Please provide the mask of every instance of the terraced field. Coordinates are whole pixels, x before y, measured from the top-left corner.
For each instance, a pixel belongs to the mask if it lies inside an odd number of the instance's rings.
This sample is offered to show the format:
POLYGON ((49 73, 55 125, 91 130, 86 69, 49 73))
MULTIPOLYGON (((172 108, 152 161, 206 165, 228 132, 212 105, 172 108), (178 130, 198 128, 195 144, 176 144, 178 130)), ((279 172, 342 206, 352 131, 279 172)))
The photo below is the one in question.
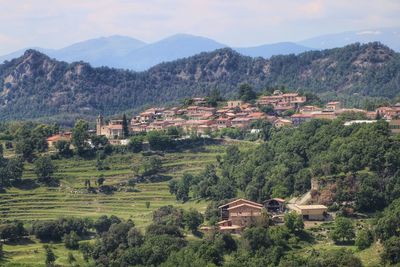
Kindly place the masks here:
MULTIPOLYGON (((139 228, 144 229, 151 221, 152 212, 163 205, 173 205, 187 209, 193 207, 202 212, 207 207, 207 202, 191 200, 183 204, 176 201, 174 196, 170 195, 168 188, 168 182, 137 184, 133 193, 125 190, 117 191, 112 194, 88 193, 85 187, 85 180, 89 179, 93 187, 97 177, 102 173, 105 177, 105 185, 112 185, 124 189, 120 185, 132 177, 132 165, 141 162, 144 157, 140 154, 128 154, 110 155, 106 160, 110 169, 105 171, 96 171, 96 160, 89 160, 67 159, 54 161, 57 166, 56 176, 60 181, 60 186, 53 188, 46 187, 30 188, 8 188, 5 193, 0 193, 0 221, 10 221, 16 219, 23 221, 28 228, 33 221, 38 220, 54 219, 63 216, 88 217, 97 218, 101 215, 115 215, 127 219, 132 219, 139 228), (150 202, 150 208, 146 207, 146 202, 150 202)), ((207 164, 216 162, 216 156, 224 153, 226 145, 203 146, 193 150, 189 150, 177 153, 166 153, 162 158, 163 167, 161 174, 179 180, 184 172, 199 173, 207 164)), ((0 262, 0 266, 37 267, 45 266, 44 261, 44 251, 43 244, 31 236, 27 243, 19 244, 4 244, 5 259, 0 262)), ((56 266, 72 266, 67 262, 68 253, 72 253, 80 266, 86 266, 80 252, 67 250, 62 243, 50 244, 57 256, 56 266)), ((36 178, 31 164, 26 164, 23 179, 27 181, 36 178)), ((244 150, 254 145, 254 143, 246 142, 236 143, 244 150)), ((8 150, 6 156, 13 157, 12 153, 8 150)))
MULTIPOLYGON (((104 214, 109 215, 113 214, 127 219, 131 218, 139 227, 143 227, 150 222, 152 211, 164 205, 174 205, 186 208, 193 207, 203 211, 208 203, 204 202, 190 201, 184 204, 176 202, 174 196, 170 195, 168 189, 168 182, 137 184, 135 192, 120 191, 109 194, 98 193, 98 194, 87 193, 84 186, 84 180, 90 179, 93 187, 96 178, 101 174, 105 175, 105 185, 118 185, 132 177, 132 164, 140 161, 143 156, 139 154, 124 154, 122 155, 114 155, 106 159, 110 169, 105 171, 96 171, 96 160, 80 160, 76 159, 62 160, 56 160, 57 170, 55 176, 60 179, 60 187, 53 188, 43 187, 33 189, 9 188, 6 193, 0 194, 0 210, 1 220, 12 220, 17 219, 29 223, 35 220, 53 219, 62 216, 82 216, 96 218, 104 214), (146 202, 150 202, 150 207, 146 208, 146 202)), ((209 146, 197 151, 186 151, 178 153, 167 153, 162 157, 163 167, 162 175, 170 176, 174 179, 179 179, 184 172, 197 173, 204 169, 206 164, 216 162, 216 156, 224 152, 224 146, 209 146)), ((24 179, 34 179, 33 165, 25 165, 24 179)))

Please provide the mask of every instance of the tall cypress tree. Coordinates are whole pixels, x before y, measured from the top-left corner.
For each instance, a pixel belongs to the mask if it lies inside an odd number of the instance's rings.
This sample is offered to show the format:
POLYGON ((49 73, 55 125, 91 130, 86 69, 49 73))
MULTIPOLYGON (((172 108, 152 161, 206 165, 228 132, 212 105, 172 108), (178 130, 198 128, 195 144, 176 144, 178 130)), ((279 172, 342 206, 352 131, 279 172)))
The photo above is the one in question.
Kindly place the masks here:
POLYGON ((122 124, 123 130, 123 134, 125 138, 129 136, 129 131, 127 119, 125 114, 123 114, 122 124))

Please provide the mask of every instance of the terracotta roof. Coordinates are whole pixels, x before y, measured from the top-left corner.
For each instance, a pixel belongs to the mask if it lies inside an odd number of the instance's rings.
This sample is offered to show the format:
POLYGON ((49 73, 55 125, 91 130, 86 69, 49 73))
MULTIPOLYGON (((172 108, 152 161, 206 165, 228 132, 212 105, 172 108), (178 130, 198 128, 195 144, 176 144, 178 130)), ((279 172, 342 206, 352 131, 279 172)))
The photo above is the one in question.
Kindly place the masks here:
POLYGON ((62 135, 61 134, 57 134, 47 138, 46 140, 51 142, 52 141, 57 141, 62 139, 67 140, 69 140, 71 137, 71 133, 69 132, 67 132, 62 135))
POLYGON ((61 135, 57 134, 59 135, 54 135, 48 138, 47 137, 47 141, 56 141, 60 139, 61 139, 61 135))
POLYGON ((261 207, 264 205, 251 201, 241 198, 239 199, 237 199, 227 203, 218 207, 219 208, 221 208, 228 205, 235 203, 239 201, 243 201, 253 205, 257 205, 261 207))
POLYGON ((251 117, 256 118, 264 117, 266 115, 264 113, 260 112, 253 112, 255 113, 251 113, 247 116, 251 117))

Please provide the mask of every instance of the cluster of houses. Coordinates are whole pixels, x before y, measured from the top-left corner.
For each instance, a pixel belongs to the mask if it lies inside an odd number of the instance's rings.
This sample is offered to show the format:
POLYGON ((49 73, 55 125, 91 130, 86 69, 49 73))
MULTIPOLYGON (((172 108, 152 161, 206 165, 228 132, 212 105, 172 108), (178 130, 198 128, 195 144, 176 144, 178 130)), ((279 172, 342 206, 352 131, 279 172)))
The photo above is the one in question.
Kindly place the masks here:
MULTIPOLYGON (((390 128, 393 133, 400 133, 400 104, 387 107, 381 107, 371 112, 360 109, 351 109, 341 107, 341 102, 329 102, 323 107, 305 105, 307 98, 296 93, 283 93, 278 90, 269 96, 261 96, 253 103, 247 103, 240 100, 233 100, 227 101, 225 106, 218 108, 207 106, 207 102, 205 98, 193 98, 191 106, 166 108, 160 107, 156 107, 150 108, 135 116, 131 120, 127 122, 130 134, 135 134, 157 130, 163 130, 173 127, 178 127, 188 134, 193 132, 204 135, 226 128, 238 128, 244 130, 252 130, 252 123, 259 120, 264 120, 270 122, 277 128, 288 126, 296 126, 313 119, 326 119, 331 120, 346 112, 364 113, 368 120, 356 121, 347 122, 347 126, 354 123, 374 123, 377 115, 388 121, 390 128), (267 106, 272 107, 274 115, 269 115, 261 111, 267 106)), ((99 115, 96 122, 96 135, 102 135, 107 137, 112 144, 122 144, 127 143, 123 128, 123 120, 113 119, 107 122, 99 115)), ((48 138, 49 146, 60 140, 69 140, 71 136, 70 132, 58 135, 48 138)))
MULTIPOLYGON (((380 107, 376 111, 370 112, 360 109, 354 109, 342 108, 340 102, 329 102, 323 107, 304 105, 307 100, 305 96, 301 96, 297 93, 283 93, 280 91, 275 91, 271 96, 262 96, 258 99, 253 104, 244 102, 240 100, 233 100, 227 101, 225 107, 217 108, 207 106, 206 98, 192 98, 192 106, 164 108, 160 107, 149 108, 131 119, 129 123, 129 130, 131 134, 141 133, 156 130, 164 130, 170 127, 177 127, 188 133, 195 132, 199 134, 206 134, 226 128, 250 129, 253 122, 260 120, 265 120, 270 122, 277 128, 288 126, 297 126, 307 121, 314 119, 334 119, 346 112, 351 112, 364 113, 369 120, 374 120, 379 115, 390 122, 392 131, 396 132, 400 132, 400 121, 396 119, 400 116, 400 105, 388 107, 380 107), (265 106, 270 106, 274 111, 275 115, 268 115, 261 111, 265 106), (288 115, 287 111, 295 111, 293 115, 288 115)), ((103 135, 110 139, 118 140, 124 138, 122 120, 111 120, 106 124, 101 114, 97 120, 97 124, 96 131, 97 135, 103 135)))
MULTIPOLYGON (((290 110, 298 110, 302 104, 306 102, 306 97, 301 96, 297 93, 283 93, 277 90, 273 95, 260 97, 254 104, 247 103, 240 100, 232 100, 226 102, 226 106, 219 108, 211 107, 207 106, 206 98, 192 98, 192 105, 187 107, 157 108, 157 107, 148 109, 131 119, 129 129, 132 134, 146 132, 156 130, 163 130, 173 126, 183 129, 187 133, 196 131, 199 134, 204 134, 226 128, 231 128, 248 129, 252 123, 258 120, 265 120, 271 122, 277 127, 281 127, 292 123, 277 116, 271 116, 260 111, 263 106, 271 105, 277 114, 281 114, 285 111, 290 110)), ((97 120, 97 126, 96 131, 98 135, 104 135, 111 139, 118 139, 123 137, 122 120, 111 120, 106 125, 101 115, 97 120)))
MULTIPOLYGON (((240 198, 220 206, 219 205, 220 216, 220 220, 217 224, 219 230, 225 232, 238 233, 242 232, 245 228, 255 223, 263 216, 263 212, 267 212, 271 217, 272 220, 278 223, 282 223, 285 212, 296 212, 304 221, 323 221, 329 217, 327 212, 328 208, 323 205, 310 205, 286 204, 284 199, 276 198, 269 199, 262 204, 244 199, 240 198)), ((202 227, 202 230, 206 231, 212 228, 209 227, 202 227)))

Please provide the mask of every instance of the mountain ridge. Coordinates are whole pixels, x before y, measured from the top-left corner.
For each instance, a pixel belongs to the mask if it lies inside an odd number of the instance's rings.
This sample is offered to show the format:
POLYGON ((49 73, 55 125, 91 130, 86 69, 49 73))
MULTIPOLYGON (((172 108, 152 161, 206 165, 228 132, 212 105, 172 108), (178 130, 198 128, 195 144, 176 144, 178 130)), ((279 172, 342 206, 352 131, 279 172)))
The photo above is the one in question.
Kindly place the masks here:
POLYGON ((212 88, 218 88, 224 96, 233 96, 241 83, 250 83, 258 91, 267 87, 284 85, 293 90, 308 90, 316 93, 337 92, 350 95, 356 93, 360 95, 393 97, 399 95, 400 73, 400 54, 379 43, 371 43, 366 45, 354 44, 341 48, 319 51, 305 52, 299 55, 275 56, 269 59, 246 57, 229 48, 224 48, 209 52, 204 52, 194 56, 170 62, 159 64, 144 72, 135 72, 104 67, 94 68, 84 62, 65 63, 54 60, 38 51, 28 50, 23 56, 0 65, 0 119, 22 119, 57 116, 81 115, 94 116, 100 113, 111 115, 127 110, 139 110, 149 105, 163 105, 187 97, 206 96, 212 88))
MULTIPOLYGON (((73 44, 60 49, 47 49, 38 47, 34 48, 56 59, 71 63, 75 61, 82 61, 89 62, 92 66, 97 67, 106 66, 114 68, 120 68, 138 71, 142 71, 163 62, 167 62, 195 55, 204 52, 209 52, 221 48, 230 46, 205 37, 187 34, 176 34, 152 43, 146 43, 137 39, 125 36, 116 35, 91 39, 73 44)), ((297 42, 283 42, 246 47, 230 47, 243 55, 255 57, 262 57, 267 59, 275 55, 280 55, 297 54, 318 49, 324 49, 344 46, 354 42, 366 43, 376 41, 380 41, 399 52, 400 50, 400 29, 394 28, 383 28, 358 31, 354 31, 320 36, 297 42)), ((0 57, 0 62, 14 58, 22 55, 26 49, 22 49, 0 57)))

